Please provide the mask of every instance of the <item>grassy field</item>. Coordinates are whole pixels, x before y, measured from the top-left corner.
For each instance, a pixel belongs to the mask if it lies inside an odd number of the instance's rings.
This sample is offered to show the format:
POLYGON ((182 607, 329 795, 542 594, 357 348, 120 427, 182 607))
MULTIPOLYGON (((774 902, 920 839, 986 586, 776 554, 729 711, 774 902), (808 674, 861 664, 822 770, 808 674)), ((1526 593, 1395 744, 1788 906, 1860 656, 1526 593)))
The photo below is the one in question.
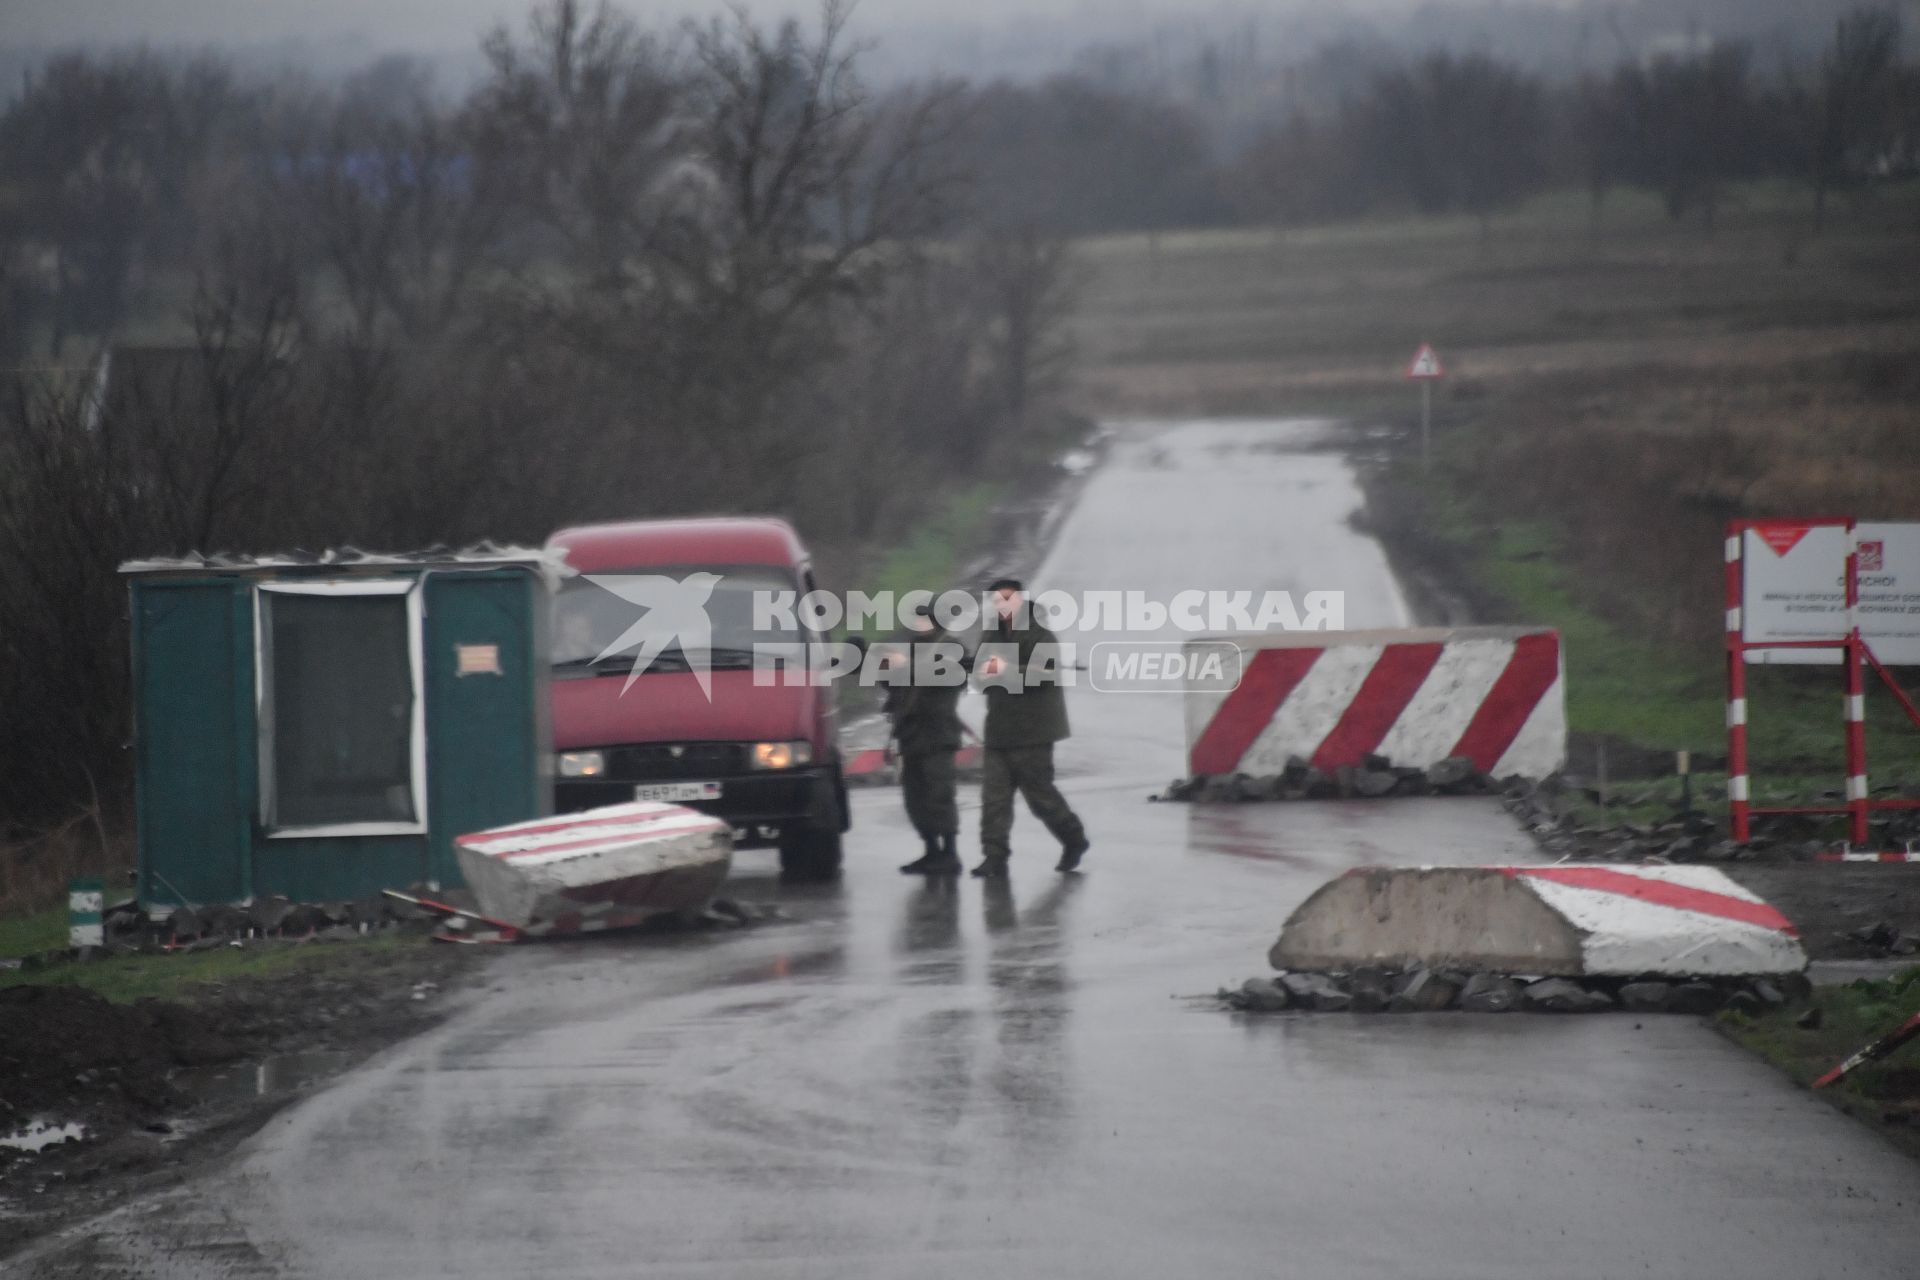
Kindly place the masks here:
MULTIPOLYGON (((69 931, 68 914, 64 906, 11 917, 0 917, 0 960, 17 958, 49 951, 66 945, 69 931)), ((0 982, 4 982, 7 973, 0 972, 0 982)))
MULTIPOLYGON (((1394 513, 1474 580, 1473 598, 1504 619, 1555 624, 1567 638, 1569 713, 1577 733, 1651 751, 1724 751, 1720 530, 1732 516, 1851 512, 1869 518, 1920 519, 1920 271, 1920 188, 1910 184, 1853 205, 1823 237, 1811 237, 1805 194, 1776 186, 1747 188, 1714 232, 1669 222, 1650 199, 1618 194, 1594 224, 1584 197, 1550 196, 1500 220, 1484 240, 1471 220, 1380 221, 1323 229, 1102 238, 1080 246, 1088 271, 1077 324, 1080 404, 1103 416, 1332 413, 1406 428, 1419 404, 1401 372, 1420 341, 1435 342, 1449 370, 1436 398, 1433 468, 1395 462, 1387 491, 1412 510, 1394 513)), ((1769 669, 1754 678, 1752 742, 1757 763, 1786 771, 1831 761, 1834 779, 1787 778, 1788 790, 1839 784, 1841 701, 1835 672, 1769 669)), ((1868 696, 1875 781, 1912 780, 1920 742, 1885 696, 1868 696)))
POLYGON ((1516 373, 1674 363, 1737 367, 1820 350, 1911 349, 1920 280, 1907 266, 1920 238, 1920 191, 1888 191, 1818 240, 1808 237, 1804 196, 1764 186, 1747 190, 1713 233, 1668 222, 1651 200, 1624 192, 1611 198, 1595 231, 1582 198, 1549 196, 1499 220, 1485 241, 1471 219, 1372 221, 1321 229, 1207 232, 1098 238, 1079 247, 1087 273, 1076 329, 1084 404, 1103 413, 1292 411, 1302 396, 1412 403, 1398 375, 1420 341, 1438 343, 1459 388, 1516 373))

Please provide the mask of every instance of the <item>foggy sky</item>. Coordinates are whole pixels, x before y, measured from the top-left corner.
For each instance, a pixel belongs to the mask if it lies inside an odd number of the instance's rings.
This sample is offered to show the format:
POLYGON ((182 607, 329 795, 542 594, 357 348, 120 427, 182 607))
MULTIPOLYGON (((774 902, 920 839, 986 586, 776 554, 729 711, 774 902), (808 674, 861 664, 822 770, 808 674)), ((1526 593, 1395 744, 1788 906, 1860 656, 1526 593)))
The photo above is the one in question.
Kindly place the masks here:
MULTIPOLYGON (((863 65, 878 80, 942 73, 975 78, 1040 76, 1070 66, 1096 48, 1129 45, 1162 62, 1190 58, 1203 42, 1289 63, 1332 39, 1362 34, 1411 44, 1485 49, 1546 70, 1587 69, 1649 39, 1685 31, 1752 40, 1765 53, 1803 52, 1830 33, 1834 13, 1863 0, 856 0, 852 31, 873 48, 863 65)), ((538 0, 0 0, 0 73, 60 47, 145 45, 174 50, 216 46, 248 63, 299 67, 322 74, 346 72, 390 52, 423 57, 455 84, 478 69, 482 33, 503 21, 518 30, 538 0)), ((725 12, 727 0, 614 0, 615 6, 654 29, 725 12)), ((738 0, 757 19, 817 16, 819 0, 738 0)), ((1920 0, 1890 0, 1907 13, 1910 30, 1920 30, 1920 0)))
MULTIPOLYGON (((198 44, 354 39, 377 45, 428 47, 462 44, 503 18, 517 19, 531 6, 515 0, 245 0, 0 0, 0 40, 35 44, 160 42, 198 44)), ((1066 19, 1089 31, 1171 16, 1194 15, 1225 6, 1179 0, 964 0, 866 0, 857 6, 857 26, 875 33, 902 26, 947 26, 963 14, 969 25, 1002 26, 1022 17, 1036 17, 1051 25, 1066 19)), ((653 0, 616 6, 642 19, 666 20, 724 12, 723 0, 653 0)), ((740 0, 748 11, 762 17, 811 16, 818 8, 807 0, 740 0)), ((1280 0, 1261 8, 1379 9, 1395 0, 1280 0)))
MULTIPOLYGON (((356 48, 370 55, 390 51, 441 53, 470 48, 482 32, 503 20, 519 25, 533 0, 0 0, 0 44, 16 47, 149 44, 165 46, 356 48)), ((1081 41, 1125 37, 1168 21, 1199 22, 1255 12, 1271 16, 1338 11, 1372 14, 1409 7, 1413 0, 947 0, 862 0, 855 6, 854 30, 885 45, 898 37, 913 45, 937 45, 1023 31, 1030 37, 1076 32, 1081 41)), ((652 27, 725 12, 726 0, 621 0, 615 5, 652 27)), ((819 11, 815 0, 738 0, 756 18, 811 17, 819 11)))

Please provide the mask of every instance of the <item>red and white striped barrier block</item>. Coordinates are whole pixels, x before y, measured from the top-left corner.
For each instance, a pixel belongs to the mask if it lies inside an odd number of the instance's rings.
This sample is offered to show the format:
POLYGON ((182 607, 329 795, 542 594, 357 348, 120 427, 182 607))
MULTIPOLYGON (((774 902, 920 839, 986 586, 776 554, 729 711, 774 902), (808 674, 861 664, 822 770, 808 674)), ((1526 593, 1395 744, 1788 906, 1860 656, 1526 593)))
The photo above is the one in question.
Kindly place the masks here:
POLYGON ((1795 926, 1778 911, 1713 867, 1632 864, 1561 864, 1544 866, 1365 868, 1346 873, 1315 892, 1289 918, 1269 957, 1280 969, 1311 970, 1376 966, 1403 970, 1422 963, 1430 967, 1554 976, 1742 976, 1801 972, 1807 963, 1795 926))
POLYGON ((850 752, 844 757, 843 774, 846 778, 863 780, 874 779, 886 773, 890 766, 885 747, 869 747, 850 752))
POLYGON ((454 844, 462 873, 486 917, 531 936, 597 931, 632 926, 662 914, 701 912, 728 875, 732 851, 731 829, 725 821, 681 806, 642 801, 519 823, 456 837, 454 844))
MULTIPOLYGON (((1558 632, 1540 628, 1482 627, 1470 628, 1288 633, 1224 637, 1242 650, 1241 679, 1232 690, 1190 687, 1185 698, 1190 774, 1278 774, 1295 755, 1324 770, 1360 763, 1363 756, 1376 753, 1397 765, 1426 768, 1450 757, 1465 756, 1489 776, 1546 777, 1565 763, 1566 729, 1563 665, 1558 632)), ((1192 642, 1217 648, 1222 636, 1192 642)))

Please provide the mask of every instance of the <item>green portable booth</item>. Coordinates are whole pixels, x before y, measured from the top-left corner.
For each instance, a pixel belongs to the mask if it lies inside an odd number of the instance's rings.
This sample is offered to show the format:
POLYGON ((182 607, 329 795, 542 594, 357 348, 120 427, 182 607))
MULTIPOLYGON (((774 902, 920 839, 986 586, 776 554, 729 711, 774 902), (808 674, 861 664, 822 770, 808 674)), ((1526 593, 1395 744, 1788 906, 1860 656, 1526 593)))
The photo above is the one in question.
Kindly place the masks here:
POLYGON ((120 567, 130 581, 140 902, 151 907, 240 902, 278 893, 299 901, 337 901, 425 883, 437 887, 461 883, 451 844, 457 834, 551 813, 546 634, 551 566, 541 551, 487 546, 459 553, 134 561, 120 567))

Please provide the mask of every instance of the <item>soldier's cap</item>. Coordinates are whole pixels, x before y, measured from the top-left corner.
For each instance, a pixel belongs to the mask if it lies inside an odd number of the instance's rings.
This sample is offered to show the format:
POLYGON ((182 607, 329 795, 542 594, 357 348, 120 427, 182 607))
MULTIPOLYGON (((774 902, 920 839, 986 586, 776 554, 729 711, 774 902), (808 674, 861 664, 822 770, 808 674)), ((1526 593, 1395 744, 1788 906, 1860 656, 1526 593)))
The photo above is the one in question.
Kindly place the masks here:
POLYGON ((1009 577, 1001 577, 996 579, 989 585, 988 590, 994 592, 1003 590, 1024 591, 1024 586, 1020 579, 1009 577))

